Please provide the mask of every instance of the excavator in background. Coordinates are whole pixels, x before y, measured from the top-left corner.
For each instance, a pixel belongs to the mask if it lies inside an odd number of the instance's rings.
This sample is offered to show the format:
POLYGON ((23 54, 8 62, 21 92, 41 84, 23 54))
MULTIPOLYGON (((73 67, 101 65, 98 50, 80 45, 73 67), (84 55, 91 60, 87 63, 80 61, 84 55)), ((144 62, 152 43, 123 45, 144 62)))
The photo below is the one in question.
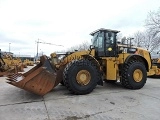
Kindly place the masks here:
POLYGON ((142 48, 135 47, 130 44, 126 44, 117 42, 117 38, 116 37, 119 32, 120 31, 114 30, 101 28, 89 34, 94 37, 92 39, 92 43, 88 50, 62 53, 58 54, 59 53, 52 53, 50 58, 44 55, 40 59, 40 63, 27 72, 23 74, 20 73, 9 75, 7 79, 7 83, 34 93, 40 95, 44 95, 50 91, 60 83, 64 84, 69 91, 74 94, 80 95, 89 94, 95 89, 97 85, 103 85, 104 81, 112 83, 119 81, 123 87, 130 89, 141 89, 145 84, 148 76, 156 75, 160 75, 160 69, 154 64, 152 64, 150 53, 146 50, 142 48))
POLYGON ((7 65, 2 57, 1 52, 1 48, 0 51, 0 77, 7 75, 11 73, 17 73, 17 71, 16 67, 12 66, 12 67, 7 65))
POLYGON ((34 62, 29 60, 30 59, 26 59, 23 61, 23 65, 24 64, 27 66, 34 66, 34 62))
POLYGON ((2 58, 1 51, 0 49, 0 76, 5 76, 12 73, 24 72, 24 65, 21 60, 20 58, 13 58, 12 56, 8 54, 4 54, 2 58))
POLYGON ((11 66, 16 66, 17 67, 17 71, 20 72, 24 72, 24 67, 26 67, 25 63, 24 65, 21 59, 17 57, 14 58, 11 58, 12 62, 11 61, 11 66))

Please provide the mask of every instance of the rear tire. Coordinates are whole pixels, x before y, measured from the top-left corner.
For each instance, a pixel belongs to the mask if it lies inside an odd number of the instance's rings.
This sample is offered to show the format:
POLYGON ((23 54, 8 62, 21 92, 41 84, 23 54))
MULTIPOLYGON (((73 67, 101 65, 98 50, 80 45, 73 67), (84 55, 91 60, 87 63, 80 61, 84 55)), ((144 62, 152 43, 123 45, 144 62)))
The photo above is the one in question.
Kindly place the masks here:
POLYGON ((143 63, 138 61, 130 61, 130 62, 124 65, 122 72, 122 77, 121 81, 122 85, 126 88, 133 89, 138 89, 142 88, 145 84, 147 79, 147 72, 145 67, 143 63))
POLYGON ((64 75, 64 83, 68 90, 72 92, 74 94, 82 95, 87 94, 93 91, 93 90, 96 86, 98 81, 101 79, 101 75, 99 70, 97 69, 96 64, 92 63, 91 61, 82 59, 82 60, 73 61, 68 64, 64 70, 63 77, 64 75))

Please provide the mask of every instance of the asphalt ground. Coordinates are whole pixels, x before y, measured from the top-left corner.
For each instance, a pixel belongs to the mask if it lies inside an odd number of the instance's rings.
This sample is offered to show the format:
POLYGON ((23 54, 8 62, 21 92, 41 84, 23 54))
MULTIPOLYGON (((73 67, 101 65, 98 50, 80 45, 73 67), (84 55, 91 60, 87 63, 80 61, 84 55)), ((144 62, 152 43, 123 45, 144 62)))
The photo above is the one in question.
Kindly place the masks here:
MULTIPOLYGON (((131 90, 123 88, 120 84, 110 84, 104 83, 104 86, 97 86, 92 93, 85 95, 73 95, 64 87, 66 86, 59 85, 50 92, 43 96, 39 96, 28 92, 19 88, 17 88, 11 85, 6 83, 5 77, 0 77, 0 120, 159 120, 160 118, 160 79, 148 78, 146 85, 142 89, 138 90, 131 90)), ((28 70, 32 67, 28 67, 28 68, 24 70, 28 70)))

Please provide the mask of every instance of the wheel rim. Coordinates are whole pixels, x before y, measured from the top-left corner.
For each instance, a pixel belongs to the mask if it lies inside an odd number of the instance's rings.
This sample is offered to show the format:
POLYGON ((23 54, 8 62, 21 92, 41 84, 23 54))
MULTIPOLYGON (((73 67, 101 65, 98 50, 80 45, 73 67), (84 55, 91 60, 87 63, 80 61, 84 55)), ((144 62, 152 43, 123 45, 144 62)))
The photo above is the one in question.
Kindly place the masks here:
POLYGON ((133 77, 136 82, 140 82, 142 79, 143 78, 143 74, 141 70, 140 69, 136 69, 133 74, 133 77))
POLYGON ((83 86, 88 84, 90 82, 91 78, 91 77, 90 73, 86 70, 82 70, 78 72, 76 78, 76 79, 78 83, 78 84, 83 85, 83 86))

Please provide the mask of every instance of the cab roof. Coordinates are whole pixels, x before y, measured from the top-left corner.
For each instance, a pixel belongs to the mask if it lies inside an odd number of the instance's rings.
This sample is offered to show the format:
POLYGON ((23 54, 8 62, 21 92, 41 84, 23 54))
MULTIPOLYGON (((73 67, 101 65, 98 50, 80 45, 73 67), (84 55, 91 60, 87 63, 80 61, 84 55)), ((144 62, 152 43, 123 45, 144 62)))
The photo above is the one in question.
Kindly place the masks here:
POLYGON ((96 33, 100 31, 104 31, 117 33, 120 32, 120 31, 108 29, 102 28, 99 29, 94 31, 89 34, 93 36, 95 33, 96 33))

